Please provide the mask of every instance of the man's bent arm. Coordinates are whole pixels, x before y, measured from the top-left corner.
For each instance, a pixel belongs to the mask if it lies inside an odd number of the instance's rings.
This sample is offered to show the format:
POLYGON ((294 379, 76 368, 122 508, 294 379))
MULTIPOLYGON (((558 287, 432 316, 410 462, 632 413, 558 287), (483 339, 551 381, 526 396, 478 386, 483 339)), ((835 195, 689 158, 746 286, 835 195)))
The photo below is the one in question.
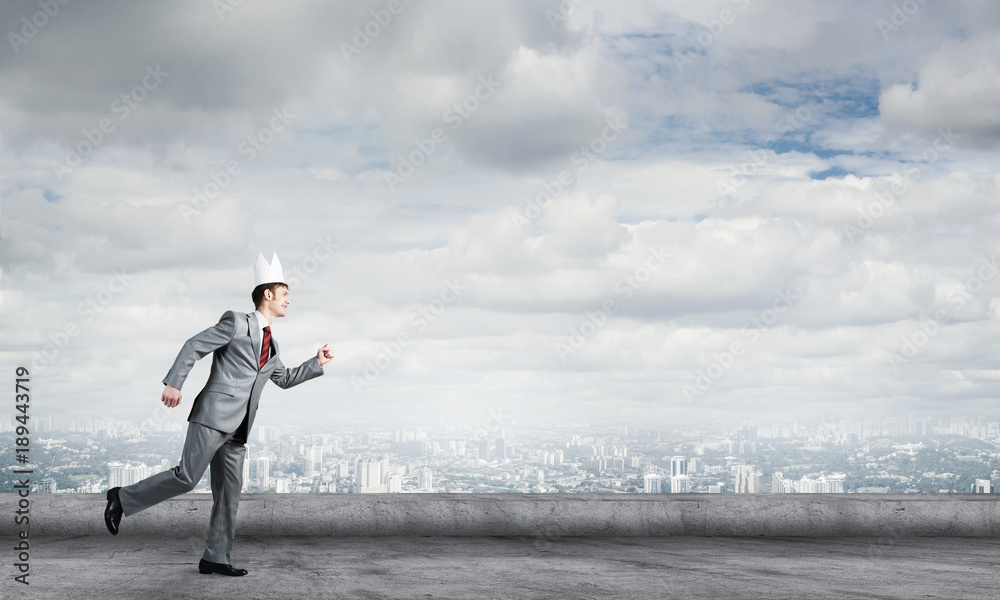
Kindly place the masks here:
POLYGON ((175 360, 163 383, 180 390, 194 363, 199 359, 230 342, 235 332, 237 314, 233 311, 227 311, 214 326, 208 328, 187 340, 175 360))
POLYGON ((280 387, 284 388, 288 388, 299 384, 310 379, 324 375, 324 371, 317 357, 313 357, 304 362, 300 366, 289 369, 284 366, 280 359, 276 359, 276 366, 270 377, 271 380, 280 387))

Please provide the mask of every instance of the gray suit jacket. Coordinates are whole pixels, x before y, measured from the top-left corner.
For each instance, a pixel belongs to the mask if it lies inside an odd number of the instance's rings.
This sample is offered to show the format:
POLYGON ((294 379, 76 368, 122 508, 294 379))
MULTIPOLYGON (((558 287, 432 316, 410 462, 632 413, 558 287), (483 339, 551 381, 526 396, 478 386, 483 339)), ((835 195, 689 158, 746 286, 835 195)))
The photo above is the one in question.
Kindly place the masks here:
POLYGON ((259 360, 256 349, 260 343, 260 332, 255 314, 227 311, 216 324, 187 340, 162 383, 180 389, 196 360, 213 351, 213 359, 209 379, 194 401, 188 420, 226 433, 235 432, 249 411, 247 434, 252 426, 261 392, 268 379, 285 389, 323 374, 323 368, 315 356, 295 368, 285 368, 278 356, 278 345, 272 335, 270 357, 262 368, 258 368, 259 360))

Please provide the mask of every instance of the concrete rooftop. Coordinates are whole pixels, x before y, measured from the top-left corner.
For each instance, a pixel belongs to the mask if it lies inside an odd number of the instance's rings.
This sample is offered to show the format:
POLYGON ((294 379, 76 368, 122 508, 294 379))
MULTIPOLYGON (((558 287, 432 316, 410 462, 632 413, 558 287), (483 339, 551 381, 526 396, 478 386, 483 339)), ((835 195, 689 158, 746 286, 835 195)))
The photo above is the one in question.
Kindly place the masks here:
POLYGON ((4 598, 48 598, 90 600, 97 598, 155 599, 390 598, 555 598, 866 598, 893 599, 998 597, 1000 554, 995 538, 842 538, 838 539, 669 537, 532 539, 528 538, 432 537, 333 538, 329 537, 237 537, 233 552, 234 565, 249 569, 249 575, 239 578, 199 574, 196 567, 204 545, 201 533, 185 538, 144 539, 113 537, 106 533, 102 536, 43 537, 31 547, 31 588, 12 582, 12 561, 5 558, 4 598))
MULTIPOLYGON (((689 494, 617 495, 417 494, 305 495, 245 494, 240 505, 232 563, 251 572, 243 578, 198 574, 211 505, 210 494, 185 494, 123 520, 120 536, 110 536, 103 524, 104 495, 39 495, 30 496, 30 587, 15 583, 16 541, 21 527, 11 518, 0 520, 0 533, 7 542, 1 598, 116 599, 253 598, 755 598, 1000 598, 1000 495, 707 495, 689 494)), ((15 494, 0 494, 0 509, 13 516, 20 500, 15 494)))

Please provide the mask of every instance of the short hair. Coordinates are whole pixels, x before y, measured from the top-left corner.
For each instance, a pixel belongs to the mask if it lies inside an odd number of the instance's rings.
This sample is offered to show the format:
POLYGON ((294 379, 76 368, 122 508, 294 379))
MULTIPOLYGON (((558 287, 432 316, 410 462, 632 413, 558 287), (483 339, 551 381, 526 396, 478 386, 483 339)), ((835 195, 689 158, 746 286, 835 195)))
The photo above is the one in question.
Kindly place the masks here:
POLYGON ((284 282, 273 282, 256 286, 252 292, 252 299, 255 309, 260 307, 261 303, 263 302, 265 290, 270 290, 273 295, 278 287, 289 287, 284 282))

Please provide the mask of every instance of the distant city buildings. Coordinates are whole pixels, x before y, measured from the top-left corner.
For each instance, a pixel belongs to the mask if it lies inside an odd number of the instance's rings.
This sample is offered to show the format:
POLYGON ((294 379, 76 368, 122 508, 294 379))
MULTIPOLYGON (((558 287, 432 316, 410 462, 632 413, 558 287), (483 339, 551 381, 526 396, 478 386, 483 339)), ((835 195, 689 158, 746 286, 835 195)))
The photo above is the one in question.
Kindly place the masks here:
POLYGON ((52 477, 41 479, 34 491, 40 494, 53 494, 57 493, 57 482, 52 477))
POLYGON ((109 488, 126 486, 131 485, 161 471, 154 469, 142 463, 134 464, 130 463, 112 462, 107 465, 109 473, 108 480, 109 484, 109 488))
POLYGON ((836 493, 840 494, 845 493, 844 483, 847 475, 840 473, 820 476, 816 478, 804 476, 798 482, 784 479, 781 472, 775 472, 772 478, 772 493, 836 493))
POLYGON ((763 478, 763 473, 757 471, 753 465, 738 465, 735 467, 737 480, 736 484, 735 493, 740 494, 759 493, 763 492, 762 484, 763 478))
MULTIPOLYGON (((518 493, 809 493, 936 492, 993 493, 990 475, 1000 454, 1000 422, 957 416, 943 419, 904 417, 766 423, 654 429, 585 424, 522 427, 452 423, 423 427, 328 430, 258 424, 247 449, 243 478, 245 492, 320 493, 513 492, 518 493), (913 464, 942 465, 915 470, 913 464), (969 445, 965 438, 988 442, 969 445)), ((31 418, 40 433, 33 438, 32 458, 42 464, 32 481, 32 493, 100 493, 111 487, 126 485, 175 466, 183 441, 183 425, 152 419, 137 424, 122 420, 45 415, 31 418)), ((0 414, 0 431, 12 436, 13 418, 0 414)))

